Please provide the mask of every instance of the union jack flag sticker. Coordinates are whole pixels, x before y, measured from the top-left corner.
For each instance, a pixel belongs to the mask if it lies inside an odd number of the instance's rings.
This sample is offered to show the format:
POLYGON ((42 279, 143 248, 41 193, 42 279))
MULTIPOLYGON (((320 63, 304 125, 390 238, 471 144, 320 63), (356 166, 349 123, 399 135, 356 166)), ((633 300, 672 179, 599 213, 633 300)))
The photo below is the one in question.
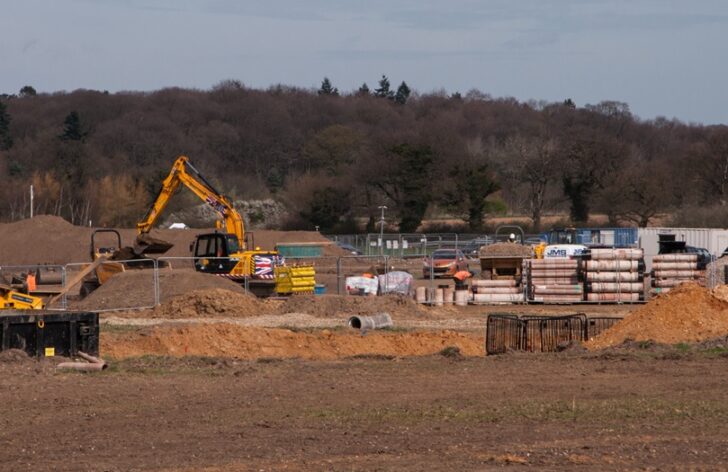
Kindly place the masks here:
POLYGON ((255 255, 253 261, 254 259, 254 277, 259 278, 268 279, 272 279, 274 276, 273 268, 274 264, 273 258, 276 256, 263 256, 255 255))

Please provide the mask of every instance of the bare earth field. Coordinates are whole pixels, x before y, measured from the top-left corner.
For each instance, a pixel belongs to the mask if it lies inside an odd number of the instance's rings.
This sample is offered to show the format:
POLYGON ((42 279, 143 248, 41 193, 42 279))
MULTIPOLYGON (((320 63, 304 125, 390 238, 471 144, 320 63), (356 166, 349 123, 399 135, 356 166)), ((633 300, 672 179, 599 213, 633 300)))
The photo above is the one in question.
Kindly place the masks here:
POLYGON ((438 355, 413 358, 354 358, 332 361, 276 360, 243 361, 226 358, 188 358, 146 357, 115 362, 111 369, 97 374, 57 373, 46 362, 29 361, 0 362, 0 398, 4 406, 0 434, 2 470, 126 471, 131 470, 206 471, 269 470, 489 470, 504 467, 544 470, 716 470, 728 463, 727 428, 728 359, 706 352, 611 350, 588 354, 512 355, 455 359, 438 355))
MULTIPOLYGON (((31 359, 14 350, 0 352, 0 470, 133 471, 488 470, 504 468, 546 470, 728 470, 728 287, 710 290, 689 283, 644 305, 599 305, 423 306, 404 296, 361 297, 332 295, 341 280, 326 258, 316 267, 330 295, 303 295, 282 299, 257 300, 226 279, 177 268, 159 270, 160 305, 150 309, 102 312, 100 354, 111 364, 107 370, 90 374, 57 370, 61 358, 31 359), (483 343, 487 313, 617 316, 626 318, 583 346, 565 346, 566 351, 552 354, 514 353, 486 357, 483 343), (347 327, 349 316, 390 313, 394 327, 364 333, 347 327)), ((0 239, 6 243, 0 257, 6 264, 61 263, 86 258, 89 229, 73 227, 51 216, 0 226, 0 239), (28 244, 40 247, 31 259, 18 256, 28 244)), ((142 271, 129 271, 114 277, 85 299, 68 301, 72 309, 103 310, 154 305, 153 277, 142 271)), ((280 234, 271 231, 259 240, 318 241, 321 235, 310 233, 280 234)), ((347 259, 341 275, 369 270, 372 260, 347 259)), ((165 233, 184 249, 190 234, 169 230, 165 233)), ((399 262, 417 275, 423 261, 399 262)), ((421 285, 448 283, 418 280, 421 285)))

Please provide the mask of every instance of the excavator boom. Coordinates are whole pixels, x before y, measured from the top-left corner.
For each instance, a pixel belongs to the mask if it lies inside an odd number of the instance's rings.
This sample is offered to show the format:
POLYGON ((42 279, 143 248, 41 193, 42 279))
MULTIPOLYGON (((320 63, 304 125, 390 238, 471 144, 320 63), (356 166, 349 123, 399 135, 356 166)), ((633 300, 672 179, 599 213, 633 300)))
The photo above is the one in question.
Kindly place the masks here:
POLYGON ((169 174, 163 182, 162 187, 157 197, 145 216, 136 226, 139 234, 138 241, 143 240, 155 224, 167 206, 171 198, 181 185, 185 186, 218 213, 222 219, 225 231, 236 236, 241 249, 246 250, 245 233, 243 219, 227 198, 210 184, 192 164, 187 156, 180 156, 175 161, 169 174))

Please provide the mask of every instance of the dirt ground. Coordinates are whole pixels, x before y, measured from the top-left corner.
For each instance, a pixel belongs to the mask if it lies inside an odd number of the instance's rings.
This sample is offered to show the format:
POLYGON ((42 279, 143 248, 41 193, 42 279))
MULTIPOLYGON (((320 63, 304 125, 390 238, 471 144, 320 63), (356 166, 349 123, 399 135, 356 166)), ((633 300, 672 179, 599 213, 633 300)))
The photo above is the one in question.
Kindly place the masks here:
POLYGON ((726 434, 728 373, 726 357, 673 352, 608 351, 597 354, 511 355, 460 359, 438 355, 415 358, 355 358, 333 361, 274 360, 246 361, 218 358, 141 358, 115 362, 109 370, 97 374, 55 373, 50 365, 33 361, 0 362, 0 398, 3 403, 0 468, 4 470, 112 471, 383 470, 487 470, 504 468, 540 470, 718 470, 728 462, 726 434))

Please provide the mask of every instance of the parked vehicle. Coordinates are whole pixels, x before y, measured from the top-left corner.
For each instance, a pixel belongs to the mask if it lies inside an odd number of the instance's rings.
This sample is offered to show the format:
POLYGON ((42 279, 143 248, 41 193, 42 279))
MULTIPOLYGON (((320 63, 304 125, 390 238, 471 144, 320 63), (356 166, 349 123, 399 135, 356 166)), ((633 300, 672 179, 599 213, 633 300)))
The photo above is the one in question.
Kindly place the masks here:
POLYGON ((423 262, 423 278, 435 277, 451 277, 457 272, 461 270, 469 270, 468 262, 462 250, 458 249, 438 249, 432 253, 432 257, 426 257, 423 262))
POLYGON ((472 258, 478 258, 479 254, 480 247, 493 243, 493 239, 487 236, 484 237, 474 239, 465 243, 461 248, 465 256, 472 258))
POLYGON ((352 245, 347 243, 339 242, 337 242, 337 244, 340 248, 345 250, 353 255, 362 255, 362 252, 352 245))

